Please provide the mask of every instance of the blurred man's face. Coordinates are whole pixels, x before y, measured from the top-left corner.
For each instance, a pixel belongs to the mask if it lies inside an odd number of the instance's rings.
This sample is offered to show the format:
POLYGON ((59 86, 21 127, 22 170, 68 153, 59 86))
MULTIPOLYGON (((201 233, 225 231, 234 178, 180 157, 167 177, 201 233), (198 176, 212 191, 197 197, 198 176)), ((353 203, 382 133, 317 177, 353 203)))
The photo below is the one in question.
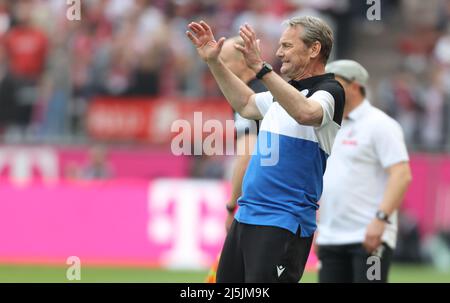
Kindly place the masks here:
POLYGON ((303 31, 303 28, 300 26, 293 27, 289 26, 283 33, 280 39, 279 47, 276 53, 277 57, 281 60, 282 64, 280 71, 281 73, 291 79, 295 79, 302 75, 310 61, 310 55, 311 51, 300 38, 303 31))

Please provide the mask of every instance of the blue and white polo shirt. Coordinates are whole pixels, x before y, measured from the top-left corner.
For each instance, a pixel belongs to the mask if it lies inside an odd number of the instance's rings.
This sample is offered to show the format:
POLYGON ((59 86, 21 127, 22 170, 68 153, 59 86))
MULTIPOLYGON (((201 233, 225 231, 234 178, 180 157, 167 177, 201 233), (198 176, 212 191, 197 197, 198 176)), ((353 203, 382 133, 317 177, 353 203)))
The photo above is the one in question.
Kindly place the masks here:
POLYGON ((340 127, 342 119, 345 99, 345 94, 343 88, 334 78, 334 74, 326 74, 297 81, 288 82, 306 96, 317 101, 321 104, 324 113, 322 122, 319 127, 301 125, 285 111, 269 92, 260 93, 256 95, 256 104, 264 118, 263 118, 256 146, 243 180, 242 195, 238 200, 239 208, 235 216, 237 221, 248 224, 280 227, 288 230, 295 234, 301 228, 301 237, 307 237, 312 236, 316 228, 316 213, 323 186, 323 175, 325 171, 327 158, 330 154, 336 134, 340 127))

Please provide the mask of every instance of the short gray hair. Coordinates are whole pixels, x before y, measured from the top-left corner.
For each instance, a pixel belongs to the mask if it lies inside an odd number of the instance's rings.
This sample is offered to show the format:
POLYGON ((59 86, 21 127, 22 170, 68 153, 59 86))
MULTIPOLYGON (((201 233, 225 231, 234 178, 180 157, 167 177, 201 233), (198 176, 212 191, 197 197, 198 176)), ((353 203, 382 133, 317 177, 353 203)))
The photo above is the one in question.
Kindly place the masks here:
POLYGON ((324 64, 326 64, 330 56, 333 44, 333 34, 331 29, 328 24, 319 18, 311 16, 305 16, 303 17, 294 17, 287 20, 283 22, 284 25, 288 25, 292 27, 295 27, 299 25, 303 27, 304 31, 300 38, 309 48, 314 42, 318 41, 321 45, 321 49, 320 53, 322 56, 322 60, 324 64))

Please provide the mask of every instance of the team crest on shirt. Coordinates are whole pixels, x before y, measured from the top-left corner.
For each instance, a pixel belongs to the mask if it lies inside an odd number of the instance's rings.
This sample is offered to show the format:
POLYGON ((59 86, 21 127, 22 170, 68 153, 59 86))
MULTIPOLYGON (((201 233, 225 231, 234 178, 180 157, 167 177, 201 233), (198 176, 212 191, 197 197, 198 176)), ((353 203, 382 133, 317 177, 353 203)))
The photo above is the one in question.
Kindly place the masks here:
POLYGON ((346 145, 357 146, 358 144, 356 140, 348 139, 344 139, 342 142, 343 145, 346 145))
POLYGON ((353 137, 355 134, 354 130, 352 129, 348 132, 347 137, 349 138, 353 137))
POLYGON ((353 138, 355 134, 354 129, 351 129, 347 134, 347 138, 343 139, 342 144, 345 145, 350 145, 354 146, 358 145, 358 144, 357 140, 353 138))

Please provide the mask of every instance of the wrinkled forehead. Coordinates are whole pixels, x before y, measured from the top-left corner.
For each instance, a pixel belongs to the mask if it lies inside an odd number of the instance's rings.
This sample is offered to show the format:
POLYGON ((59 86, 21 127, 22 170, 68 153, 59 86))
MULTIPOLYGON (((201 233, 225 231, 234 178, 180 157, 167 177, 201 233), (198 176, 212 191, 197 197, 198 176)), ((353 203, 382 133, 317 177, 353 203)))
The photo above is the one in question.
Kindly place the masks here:
POLYGON ((292 42, 290 43, 301 41, 301 37, 303 32, 303 28, 301 25, 297 25, 293 26, 288 25, 281 35, 279 42, 279 44, 281 44, 285 42, 292 42))

